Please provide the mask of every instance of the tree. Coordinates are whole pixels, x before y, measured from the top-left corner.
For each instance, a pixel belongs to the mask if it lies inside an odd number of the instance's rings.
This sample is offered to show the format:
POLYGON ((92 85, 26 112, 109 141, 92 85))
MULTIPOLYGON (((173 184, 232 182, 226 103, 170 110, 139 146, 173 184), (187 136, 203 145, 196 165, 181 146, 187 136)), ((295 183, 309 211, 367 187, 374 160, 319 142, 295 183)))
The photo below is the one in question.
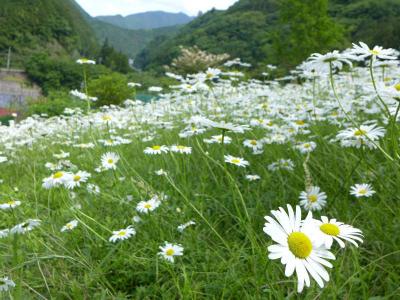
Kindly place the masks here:
POLYGON ((332 20, 328 14, 328 0, 281 0, 277 29, 274 33, 273 42, 275 50, 275 59, 288 69, 296 66, 314 52, 325 52, 340 46, 343 40, 343 28, 332 20))
POLYGON ((98 57, 97 56, 97 61, 102 64, 114 71, 125 73, 129 72, 131 70, 130 69, 127 56, 120 52, 117 52, 113 47, 109 45, 108 39, 106 39, 103 44, 98 57))

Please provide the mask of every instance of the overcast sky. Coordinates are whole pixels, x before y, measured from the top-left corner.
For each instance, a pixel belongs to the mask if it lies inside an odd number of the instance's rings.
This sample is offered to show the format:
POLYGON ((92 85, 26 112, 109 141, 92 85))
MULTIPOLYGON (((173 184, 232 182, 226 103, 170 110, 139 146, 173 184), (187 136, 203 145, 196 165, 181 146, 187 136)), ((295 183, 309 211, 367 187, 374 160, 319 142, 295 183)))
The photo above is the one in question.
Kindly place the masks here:
POLYGON ((238 0, 76 0, 91 16, 108 15, 117 15, 115 14, 128 15, 134 13, 158 10, 170 12, 183 12, 194 17, 200 11, 206 12, 214 7, 217 9, 226 9, 238 0))

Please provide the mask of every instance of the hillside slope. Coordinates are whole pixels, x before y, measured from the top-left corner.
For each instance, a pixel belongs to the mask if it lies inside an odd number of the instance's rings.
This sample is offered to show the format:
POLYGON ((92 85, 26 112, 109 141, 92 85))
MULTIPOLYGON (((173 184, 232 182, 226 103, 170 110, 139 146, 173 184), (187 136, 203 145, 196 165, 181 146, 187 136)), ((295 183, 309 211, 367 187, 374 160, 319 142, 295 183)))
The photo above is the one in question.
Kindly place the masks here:
POLYGON ((160 36, 166 36, 171 37, 178 32, 180 25, 151 29, 144 29, 134 30, 126 29, 103 22, 93 18, 89 23, 95 33, 98 40, 102 43, 107 39, 112 46, 117 50, 125 54, 129 57, 134 58, 138 54, 154 39, 160 36))
POLYGON ((187 15, 183 13, 172 13, 160 11, 150 11, 152 12, 147 12, 128 15, 129 16, 124 17, 120 15, 110 16, 100 16, 96 17, 96 19, 116 26, 128 29, 153 29, 163 27, 167 27, 189 23, 194 18, 187 15))
MULTIPOLYGON (((160 66, 168 64, 179 54, 179 45, 190 46, 197 45, 202 49, 215 53, 227 53, 234 57, 239 57, 253 64, 268 62, 277 63, 277 61, 272 61, 272 34, 281 30, 277 26, 279 11, 279 0, 240 0, 225 11, 212 10, 183 27, 175 37, 155 40, 146 47, 137 57, 137 63, 144 68, 160 69, 160 66)), ((371 44, 378 44, 388 47, 400 47, 400 35, 397 28, 400 23, 400 0, 329 0, 329 14, 340 24, 344 26, 346 42, 341 46, 349 46, 350 42, 362 40, 371 44)))
POLYGON ((71 0, 35 0, 34 6, 30 0, 1 0, 0 11, 0 53, 6 51, 10 46, 14 53, 14 59, 18 59, 22 61, 24 57, 30 53, 38 51, 43 51, 55 55, 68 55, 81 53, 82 54, 92 53, 97 48, 97 42, 94 36, 93 31, 71 0))

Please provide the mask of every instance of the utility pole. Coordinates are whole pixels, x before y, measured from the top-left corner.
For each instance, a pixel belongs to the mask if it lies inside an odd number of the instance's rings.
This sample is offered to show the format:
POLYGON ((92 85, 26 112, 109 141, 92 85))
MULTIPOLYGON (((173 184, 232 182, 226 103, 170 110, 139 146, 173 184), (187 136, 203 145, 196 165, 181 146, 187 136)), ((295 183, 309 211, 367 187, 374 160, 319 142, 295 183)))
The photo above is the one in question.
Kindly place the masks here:
POLYGON ((7 70, 11 69, 10 68, 11 58, 11 48, 10 46, 8 50, 7 63, 7 70))

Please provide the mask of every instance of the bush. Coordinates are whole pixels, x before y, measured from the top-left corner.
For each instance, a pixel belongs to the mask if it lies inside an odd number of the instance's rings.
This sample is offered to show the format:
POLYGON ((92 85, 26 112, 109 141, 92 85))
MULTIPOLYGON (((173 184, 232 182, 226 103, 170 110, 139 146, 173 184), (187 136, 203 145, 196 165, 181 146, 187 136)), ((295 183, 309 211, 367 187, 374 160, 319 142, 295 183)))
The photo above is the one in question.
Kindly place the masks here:
POLYGON ((48 93, 50 94, 46 97, 42 97, 35 100, 28 101, 28 106, 25 115, 28 116, 35 114, 46 114, 50 117, 60 115, 63 113, 65 108, 72 108, 79 107, 85 110, 86 106, 86 102, 82 101, 70 96, 67 92, 53 92, 48 93))
POLYGON ((89 94, 98 98, 98 101, 94 103, 97 106, 109 105, 110 104, 118 105, 127 99, 133 97, 135 93, 135 89, 128 86, 128 82, 127 77, 118 73, 113 73, 111 74, 102 76, 97 79, 91 80, 88 85, 89 90, 89 94))

